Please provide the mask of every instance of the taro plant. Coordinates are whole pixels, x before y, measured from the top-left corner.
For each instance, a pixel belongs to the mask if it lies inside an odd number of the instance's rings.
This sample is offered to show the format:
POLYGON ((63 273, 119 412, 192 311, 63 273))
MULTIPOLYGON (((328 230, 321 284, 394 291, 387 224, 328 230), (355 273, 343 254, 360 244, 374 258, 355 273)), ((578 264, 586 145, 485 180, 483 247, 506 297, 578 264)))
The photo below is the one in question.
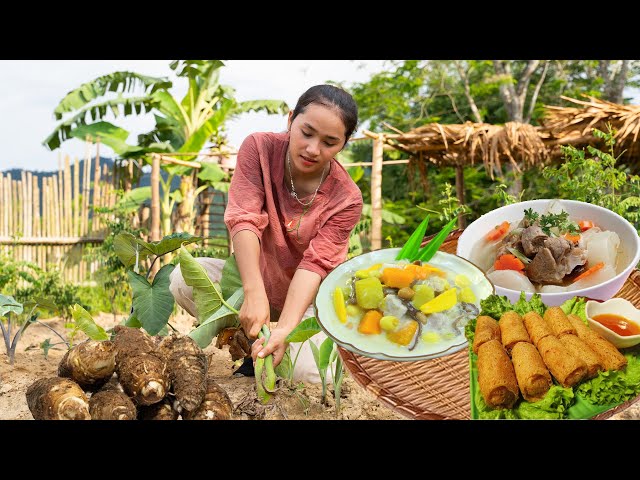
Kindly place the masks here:
MULTIPOLYGON (((213 282, 204 269, 185 248, 181 246, 179 256, 181 271, 187 285, 193 287, 193 295, 199 326, 188 334, 201 348, 205 348, 223 329, 239 326, 238 313, 244 299, 244 292, 241 284, 241 280, 234 257, 229 257, 225 262, 220 283, 213 282)), ((268 402, 275 391, 276 375, 273 365, 273 356, 269 355, 264 358, 257 358, 255 365, 255 371, 256 389, 259 400, 264 404, 268 402)), ((270 331, 264 324, 258 336, 268 341, 270 331)))
POLYGON ((130 315, 124 325, 146 330, 150 335, 156 335, 165 331, 175 303, 173 296, 169 290, 169 276, 176 266, 172 264, 164 265, 155 275, 151 283, 149 279, 155 262, 165 255, 177 250, 183 245, 201 241, 203 237, 196 237, 187 233, 176 233, 166 236, 158 242, 147 242, 126 232, 117 235, 114 239, 114 248, 116 254, 127 270, 127 274, 132 291, 132 305, 130 315), (148 264, 147 274, 140 274, 141 268, 148 264))

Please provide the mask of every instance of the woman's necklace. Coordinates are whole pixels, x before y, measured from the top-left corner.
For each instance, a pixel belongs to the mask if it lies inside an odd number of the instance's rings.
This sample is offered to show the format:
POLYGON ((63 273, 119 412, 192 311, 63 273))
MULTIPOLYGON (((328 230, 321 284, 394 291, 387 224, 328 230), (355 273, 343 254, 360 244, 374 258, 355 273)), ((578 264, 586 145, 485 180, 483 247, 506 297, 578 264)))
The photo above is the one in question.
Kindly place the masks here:
POLYGON ((302 206, 305 213, 311 205, 315 199, 319 189, 323 181, 326 172, 327 166, 323 169, 322 177, 310 201, 306 203, 302 202, 298 197, 297 193, 296 193, 291 170, 290 158, 290 154, 288 149, 287 151, 287 161, 288 169, 290 177, 291 185, 291 194, 302 206))

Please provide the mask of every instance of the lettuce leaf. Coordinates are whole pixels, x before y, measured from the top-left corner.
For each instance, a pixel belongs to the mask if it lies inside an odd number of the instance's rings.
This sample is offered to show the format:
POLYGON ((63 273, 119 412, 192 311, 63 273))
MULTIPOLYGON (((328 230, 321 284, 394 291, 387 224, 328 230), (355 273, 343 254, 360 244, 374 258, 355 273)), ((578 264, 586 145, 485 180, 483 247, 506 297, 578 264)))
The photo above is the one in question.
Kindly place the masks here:
POLYGON ((560 307, 566 315, 574 314, 581 318, 581 319, 588 327, 588 323, 586 315, 586 299, 583 297, 573 297, 563 303, 560 307))
POLYGON ((578 386, 577 390, 577 394, 584 398, 592 404, 603 405, 614 403, 621 403, 636 397, 640 392, 640 360, 637 356, 640 352, 636 346, 635 354, 629 353, 625 353, 628 363, 624 370, 614 371, 599 372, 597 377, 585 382, 578 386))
POLYGON ((532 403, 521 401, 518 406, 514 409, 517 418, 524 419, 561 419, 567 417, 567 412, 574 400, 575 395, 572 389, 555 385, 550 388, 544 398, 537 402, 532 403))
POLYGON ((531 311, 535 311, 542 316, 547 308, 542 301, 540 294, 534 293, 532 297, 529 301, 526 300, 526 296, 524 292, 521 291, 520 298, 513 308, 516 312, 522 316, 531 311))
POLYGON ((484 315, 489 316, 497 320, 507 311, 513 310, 513 306, 506 296, 500 296, 493 294, 484 299, 480 301, 481 310, 480 315, 484 315))

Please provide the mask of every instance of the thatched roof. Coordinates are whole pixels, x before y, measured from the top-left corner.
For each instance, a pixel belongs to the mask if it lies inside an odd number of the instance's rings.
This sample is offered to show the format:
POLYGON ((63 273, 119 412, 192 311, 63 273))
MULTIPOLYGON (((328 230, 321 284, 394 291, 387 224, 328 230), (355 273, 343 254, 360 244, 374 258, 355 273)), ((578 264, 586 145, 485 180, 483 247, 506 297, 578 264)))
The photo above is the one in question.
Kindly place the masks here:
POLYGON ((601 142, 590 134, 593 127, 606 132, 608 122, 616 131, 616 145, 627 149, 627 156, 640 147, 636 143, 640 134, 640 105, 620 105, 590 97, 588 102, 562 96, 562 98, 586 107, 582 108, 547 106, 543 125, 538 127, 509 121, 504 125, 494 125, 483 123, 471 123, 442 125, 437 123, 428 124, 405 133, 384 133, 384 139, 387 144, 412 156, 412 160, 426 160, 437 164, 456 166, 482 162, 489 173, 493 176, 493 172, 501 169, 502 163, 509 162, 518 170, 520 165, 529 166, 544 164, 549 160, 560 155, 559 144, 597 144, 601 142))

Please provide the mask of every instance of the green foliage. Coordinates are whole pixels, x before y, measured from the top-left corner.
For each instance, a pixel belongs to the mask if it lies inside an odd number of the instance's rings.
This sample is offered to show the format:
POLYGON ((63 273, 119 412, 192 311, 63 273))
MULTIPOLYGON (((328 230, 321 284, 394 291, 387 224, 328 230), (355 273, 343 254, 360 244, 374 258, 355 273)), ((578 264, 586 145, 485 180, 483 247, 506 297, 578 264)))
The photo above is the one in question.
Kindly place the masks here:
POLYGON ((115 299, 112 299, 109 292, 102 286, 91 286, 85 285, 78 288, 77 295, 79 299, 79 304, 84 305, 89 312, 95 313, 104 312, 116 314, 128 313, 130 306, 130 298, 120 295, 115 296, 115 299))
POLYGON ((608 153, 589 146, 581 151, 572 146, 562 147, 564 161, 561 165, 546 167, 542 173, 549 186, 554 189, 556 198, 566 198, 590 203, 604 207, 611 210, 625 218, 638 229, 640 222, 640 177, 629 174, 622 169, 616 168, 616 159, 614 155, 614 132, 610 130, 606 133, 593 129, 594 135, 604 140, 609 149, 608 153))
POLYGON ((240 286, 226 301, 234 310, 222 304, 211 316, 203 320, 198 327, 191 331, 188 335, 202 348, 207 347, 218 334, 225 328, 233 327, 239 325, 237 312, 241 306, 244 300, 244 291, 240 286))
POLYGON ((89 313, 80 305, 76 304, 71 309, 75 325, 69 337, 73 339, 77 330, 84 332, 91 340, 101 341, 108 340, 109 336, 103 328, 97 325, 89 313))
POLYGON ((170 281, 169 276, 176 266, 169 264, 162 267, 155 276, 151 284, 145 277, 130 270, 128 272, 131 287, 133 291, 133 311, 136 317, 144 329, 151 335, 156 335, 166 325, 173 310, 175 301, 173 296, 169 290, 170 281))

